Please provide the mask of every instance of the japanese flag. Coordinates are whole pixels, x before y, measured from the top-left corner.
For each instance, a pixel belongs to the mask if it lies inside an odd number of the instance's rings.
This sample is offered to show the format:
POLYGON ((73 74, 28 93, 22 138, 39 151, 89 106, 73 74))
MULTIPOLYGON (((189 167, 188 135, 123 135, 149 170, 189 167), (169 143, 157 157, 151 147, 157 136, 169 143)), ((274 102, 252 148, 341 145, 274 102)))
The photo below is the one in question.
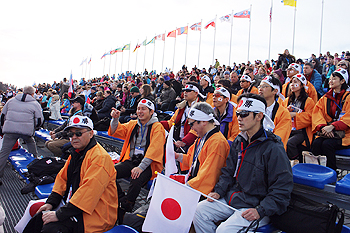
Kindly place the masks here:
POLYGON ((20 221, 19 221, 15 227, 15 230, 20 233, 22 233, 24 229, 30 220, 36 213, 39 208, 46 203, 47 198, 45 199, 35 200, 31 200, 28 205, 25 211, 23 216, 20 221))
POLYGON ((197 191, 174 180, 161 174, 158 174, 153 196, 142 229, 145 232, 163 233, 165 228, 167 233, 186 233, 189 231, 195 212, 199 199, 201 194, 197 191))
POLYGON ((166 156, 165 171, 165 175, 169 177, 172 174, 177 172, 177 168, 175 158, 174 146, 173 138, 174 130, 174 126, 172 126, 168 135, 167 141, 166 144, 166 156))

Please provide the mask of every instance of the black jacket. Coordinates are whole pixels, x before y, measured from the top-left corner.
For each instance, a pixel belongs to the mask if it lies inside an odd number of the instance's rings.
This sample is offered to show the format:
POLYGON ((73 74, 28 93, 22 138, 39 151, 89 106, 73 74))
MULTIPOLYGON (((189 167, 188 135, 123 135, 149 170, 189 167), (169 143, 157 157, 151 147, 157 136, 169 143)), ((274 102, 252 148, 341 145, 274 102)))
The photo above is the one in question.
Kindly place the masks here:
POLYGON ((97 111, 98 115, 98 118, 101 119, 102 119, 106 117, 110 117, 110 114, 112 110, 111 108, 116 106, 115 105, 117 100, 113 95, 108 95, 110 96, 106 97, 104 101, 101 109, 97 111))

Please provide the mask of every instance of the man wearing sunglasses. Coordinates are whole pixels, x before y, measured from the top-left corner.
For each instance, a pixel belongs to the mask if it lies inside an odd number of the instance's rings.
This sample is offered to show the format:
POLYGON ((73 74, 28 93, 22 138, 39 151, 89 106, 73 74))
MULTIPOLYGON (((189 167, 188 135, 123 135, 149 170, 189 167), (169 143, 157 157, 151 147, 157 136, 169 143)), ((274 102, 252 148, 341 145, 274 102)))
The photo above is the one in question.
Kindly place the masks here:
POLYGON ((231 94, 226 88, 222 87, 218 87, 214 92, 213 99, 214 111, 216 120, 217 119, 220 124, 220 131, 228 141, 228 142, 230 146, 238 134, 239 130, 238 123, 236 115, 236 108, 234 108, 238 105, 230 101, 231 94))
POLYGON ((70 155, 66 163, 62 169, 57 175, 53 189, 45 204, 37 211, 39 218, 42 214, 43 227, 42 232, 104 232, 112 228, 117 220, 118 204, 118 200, 116 182, 116 173, 113 162, 108 154, 102 146, 97 143, 94 137, 93 126, 91 119, 85 116, 76 115, 70 118, 69 124, 65 129, 73 147, 70 151, 70 155), (67 204, 54 211, 59 205, 62 200, 67 204))
POLYGON ((176 141, 175 145, 177 148, 181 147, 186 151, 193 143, 197 137, 196 131, 190 129, 192 128, 188 124, 188 116, 189 110, 193 104, 202 100, 203 100, 203 95, 200 94, 200 86, 196 83, 192 82, 188 82, 182 90, 184 94, 184 100, 177 105, 178 109, 175 112, 171 119, 167 121, 162 121, 160 122, 168 132, 174 123, 175 128, 174 133, 174 138, 176 141))
POLYGON ((175 153, 175 158, 180 162, 182 170, 189 170, 188 174, 189 178, 187 184, 191 187, 206 194, 210 193, 213 189, 221 173, 221 169, 225 164, 226 159, 229 152, 229 145, 225 137, 221 133, 216 125, 220 124, 215 118, 213 108, 207 103, 201 102, 193 105, 189 111, 188 122, 192 129, 196 131, 198 135, 198 137, 193 145, 188 150, 187 154, 175 153))
POLYGON ((117 179, 131 177, 130 184, 127 194, 125 194, 117 181, 118 195, 120 206, 118 216, 118 221, 120 225, 122 223, 125 212, 131 212, 137 198, 142 188, 150 179, 155 177, 155 171, 160 172, 163 170, 163 161, 165 137, 164 129, 154 114, 155 107, 153 102, 145 98, 140 100, 137 106, 137 120, 132 120, 122 125, 119 121, 120 111, 112 107, 112 113, 111 111, 112 120, 108 131, 108 135, 122 139, 125 141, 120 155, 120 162, 114 166, 117 172, 117 179))
POLYGON ((250 76, 246 75, 242 75, 240 79, 240 85, 242 89, 241 89, 237 92, 237 96, 241 96, 239 95, 247 93, 252 93, 257 94, 258 92, 258 88, 253 85, 252 84, 252 80, 250 76))
POLYGON ((269 223, 269 216, 276 214, 282 214, 287 210, 293 185, 292 169, 280 138, 275 135, 271 132, 265 129, 265 125, 270 124, 271 120, 265 113, 266 106, 266 101, 260 96, 253 94, 243 94, 238 99, 237 115, 240 132, 231 146, 229 154, 226 161, 226 166, 221 169, 222 173, 212 192, 208 194, 209 198, 200 202, 197 207, 193 222, 196 233, 225 232, 242 232, 255 220, 260 219, 259 226, 265 225, 269 223), (238 209, 235 211, 219 203, 213 201, 212 198, 238 209), (215 224, 220 221, 224 221, 218 226, 215 224))
POLYGON ((286 149, 287 144, 292 128, 292 124, 290 114, 288 110, 276 101, 277 97, 281 98, 283 102, 284 98, 280 92, 281 88, 281 82, 277 78, 270 76, 266 76, 261 82, 259 86, 259 95, 263 97, 266 101, 267 105, 266 111, 266 115, 268 115, 274 123, 273 133, 280 137, 286 149))

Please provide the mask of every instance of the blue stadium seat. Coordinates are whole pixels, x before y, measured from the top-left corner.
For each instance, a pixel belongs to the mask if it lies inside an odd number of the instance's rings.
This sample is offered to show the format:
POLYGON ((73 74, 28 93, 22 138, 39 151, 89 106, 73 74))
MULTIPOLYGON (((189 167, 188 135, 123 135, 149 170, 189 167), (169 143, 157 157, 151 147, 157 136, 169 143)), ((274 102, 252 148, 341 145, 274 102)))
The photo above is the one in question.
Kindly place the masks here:
POLYGON ((343 225, 343 227, 341 233, 350 233, 350 228, 347 226, 343 225))
POLYGON ((47 141, 51 140, 51 137, 49 133, 49 132, 51 132, 46 129, 41 129, 35 132, 35 136, 45 141, 47 141))
POLYGON ((336 151, 336 155, 349 156, 350 156, 350 149, 341 149, 343 150, 338 150, 336 151))
POLYGON ((114 227, 110 230, 105 232, 106 233, 137 233, 139 232, 134 229, 128 226, 124 225, 119 225, 114 227))
POLYGON ((61 125, 66 121, 64 120, 48 120, 48 124, 49 123, 57 125, 61 125))
POLYGON ((256 232, 269 233, 271 233, 278 230, 279 229, 275 228, 271 223, 269 224, 268 224, 264 226, 258 228, 256 232))
POLYGON ((39 199, 47 198, 51 193, 54 185, 54 183, 49 183, 51 184, 40 185, 36 186, 35 191, 35 193, 39 199))
POLYGON ((166 111, 163 113, 169 114, 167 115, 173 116, 174 114, 174 112, 172 111, 166 111))
POLYGON ((97 131, 97 135, 99 136, 103 136, 104 137, 113 139, 124 143, 124 140, 114 137, 108 135, 108 131, 97 131))
POLYGON ((336 183, 335 192, 347 195, 350 195, 350 174, 347 174, 345 177, 336 183))
POLYGON ((296 183, 313 187, 321 189, 324 189, 324 185, 336 182, 337 177, 336 172, 332 169, 324 166, 313 164, 302 163, 296 165, 292 168, 293 172, 293 181, 296 183))

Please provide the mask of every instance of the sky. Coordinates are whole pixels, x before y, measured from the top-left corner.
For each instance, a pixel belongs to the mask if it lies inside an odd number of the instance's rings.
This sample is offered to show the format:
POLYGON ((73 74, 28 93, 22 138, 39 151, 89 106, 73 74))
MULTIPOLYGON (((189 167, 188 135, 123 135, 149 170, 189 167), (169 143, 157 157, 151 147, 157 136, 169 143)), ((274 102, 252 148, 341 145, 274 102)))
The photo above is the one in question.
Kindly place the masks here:
MULTIPOLYGON (((200 68, 208 68, 216 57, 221 64, 229 65, 248 61, 249 19, 233 18, 231 56, 230 53, 231 23, 219 21, 219 17, 248 9, 252 6, 251 19, 249 61, 268 59, 270 29, 269 14, 272 3, 271 43, 270 58, 275 59, 287 48, 292 54, 294 15, 294 7, 283 5, 280 0, 162 0, 130 0, 126 1, 110 0, 91 1, 87 0, 64 0, 60 1, 22 0, 7 1, 1 0, 0 17, 0 75, 0 81, 20 87, 41 83, 52 83, 69 77, 72 72, 73 79, 100 77, 104 74, 118 74, 127 70, 142 72, 145 68, 149 71, 153 69, 159 72, 167 68, 178 71, 184 63, 191 69, 195 64, 200 68), (169 32, 179 27, 190 26, 201 21, 205 24, 217 16, 216 28, 210 27, 201 32, 189 30, 188 35, 181 35, 176 38, 166 38, 165 42, 157 40, 155 44, 140 47, 136 52, 132 52, 137 44, 145 40, 149 41, 156 35, 169 32), (131 50, 101 58, 104 53, 122 46, 131 42, 131 50), (91 58, 91 63, 81 65, 82 61, 91 58)), ((298 0, 296 9, 295 20, 294 55, 298 58, 309 58, 312 53, 318 55, 320 51, 322 0, 298 0)), ((321 51, 335 53, 350 50, 348 23, 348 16, 339 9, 350 9, 350 0, 323 0, 324 4, 321 51)))

